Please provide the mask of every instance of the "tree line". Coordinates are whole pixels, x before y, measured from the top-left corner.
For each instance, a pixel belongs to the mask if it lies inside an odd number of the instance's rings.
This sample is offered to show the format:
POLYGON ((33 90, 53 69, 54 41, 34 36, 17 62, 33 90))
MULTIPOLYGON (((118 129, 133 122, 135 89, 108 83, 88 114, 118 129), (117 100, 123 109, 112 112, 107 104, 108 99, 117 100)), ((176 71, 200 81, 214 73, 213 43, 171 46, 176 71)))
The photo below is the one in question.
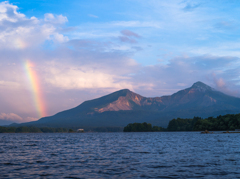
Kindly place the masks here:
MULTIPOLYGON (((74 127, 71 129, 66 128, 62 128, 44 127, 37 127, 31 126, 25 127, 27 126, 17 127, 6 127, 0 126, 0 133, 68 133, 76 133, 78 128, 74 127)), ((121 132, 123 131, 123 127, 94 127, 92 128, 85 128, 84 131, 89 132, 121 132)))
MULTIPOLYGON (((229 114, 221 116, 222 115, 220 115, 216 117, 210 117, 203 119, 199 117, 190 118, 186 119, 180 118, 170 120, 167 128, 160 127, 156 126, 152 126, 152 124, 144 122, 145 123, 131 123, 124 127, 123 131, 126 132, 146 132, 169 131, 202 131, 206 130, 213 131, 226 131, 231 130, 240 129, 240 114, 229 114)), ((75 132, 74 130, 65 128, 37 127, 32 126, 26 127, 27 126, 17 127, 4 127, 0 126, 0 133, 58 133, 75 132)), ((96 132, 107 132, 120 131, 123 129, 120 127, 116 128, 116 127, 109 128, 105 127, 107 128, 97 128, 93 130, 92 128, 92 130, 96 132)))
POLYGON ((16 127, 6 127, 0 126, 0 133, 62 133, 71 132, 71 129, 63 128, 58 128, 42 127, 40 128, 32 126, 26 127, 28 126, 16 127))
POLYGON ((240 129, 240 114, 226 114, 228 115, 223 115, 225 116, 220 115, 216 117, 210 117, 203 119, 199 117, 190 118, 186 119, 180 118, 170 120, 167 128, 157 127, 158 126, 153 126, 149 123, 143 122, 145 123, 131 123, 126 126, 123 131, 126 132, 145 132, 166 131, 202 131, 206 130, 215 131, 226 131, 231 130, 240 129))
POLYGON ((164 131, 167 129, 161 128, 163 127, 153 126, 152 128, 152 124, 144 122, 145 123, 131 123, 126 126, 123 131, 126 132, 151 132, 164 131))
POLYGON ((195 125, 194 126, 193 130, 209 130, 216 131, 231 130, 240 129, 240 114, 226 114, 228 115, 220 116, 222 115, 215 117, 217 118, 211 117, 201 120, 196 121, 195 125))

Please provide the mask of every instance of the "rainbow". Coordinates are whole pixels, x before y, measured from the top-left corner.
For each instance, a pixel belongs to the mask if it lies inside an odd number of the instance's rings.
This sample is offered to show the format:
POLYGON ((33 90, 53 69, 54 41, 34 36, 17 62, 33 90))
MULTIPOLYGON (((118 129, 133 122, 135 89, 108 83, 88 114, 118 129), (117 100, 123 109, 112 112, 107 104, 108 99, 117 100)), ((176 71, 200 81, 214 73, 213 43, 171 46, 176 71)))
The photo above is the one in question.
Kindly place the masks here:
POLYGON ((32 95, 33 97, 35 106, 39 116, 39 118, 47 116, 43 95, 41 88, 40 82, 37 75, 36 70, 35 72, 34 67, 35 65, 33 63, 27 60, 24 64, 27 76, 31 86, 32 95))

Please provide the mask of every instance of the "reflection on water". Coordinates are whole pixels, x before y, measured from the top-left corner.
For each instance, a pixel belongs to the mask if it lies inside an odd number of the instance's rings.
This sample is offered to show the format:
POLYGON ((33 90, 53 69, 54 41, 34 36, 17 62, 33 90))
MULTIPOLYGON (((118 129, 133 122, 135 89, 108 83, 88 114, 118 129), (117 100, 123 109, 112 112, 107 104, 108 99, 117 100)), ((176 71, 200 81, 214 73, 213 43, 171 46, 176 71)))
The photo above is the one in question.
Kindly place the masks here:
POLYGON ((0 178, 202 178, 233 178, 240 177, 240 134, 215 134, 207 135, 196 132, 174 132, 170 133, 164 132, 157 132, 155 133, 96 133, 36 134, 0 134, 0 178))

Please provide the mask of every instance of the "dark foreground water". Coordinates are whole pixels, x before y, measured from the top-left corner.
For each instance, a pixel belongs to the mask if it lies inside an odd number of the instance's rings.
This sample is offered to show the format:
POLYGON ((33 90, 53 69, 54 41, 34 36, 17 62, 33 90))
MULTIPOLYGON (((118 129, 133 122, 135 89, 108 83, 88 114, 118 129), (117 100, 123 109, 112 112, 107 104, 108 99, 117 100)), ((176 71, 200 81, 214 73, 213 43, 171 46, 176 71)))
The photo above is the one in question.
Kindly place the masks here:
POLYGON ((162 132, 156 132, 154 133, 100 133, 50 134, 0 134, 0 178, 202 178, 240 178, 240 134, 199 134, 199 132, 176 132, 172 133, 162 132))

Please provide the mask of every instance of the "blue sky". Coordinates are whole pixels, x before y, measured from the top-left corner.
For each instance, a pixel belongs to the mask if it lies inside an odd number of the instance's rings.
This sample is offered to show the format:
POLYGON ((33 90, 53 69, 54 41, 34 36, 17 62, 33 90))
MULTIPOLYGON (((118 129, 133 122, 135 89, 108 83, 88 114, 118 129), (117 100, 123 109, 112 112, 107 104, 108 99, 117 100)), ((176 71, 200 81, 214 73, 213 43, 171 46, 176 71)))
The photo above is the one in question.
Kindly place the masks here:
POLYGON ((49 115, 52 115, 59 111, 73 107, 86 100, 95 98, 123 88, 127 88, 144 96, 156 96, 169 95, 181 89, 189 87, 196 81, 201 81, 227 94, 240 97, 240 65, 239 61, 240 53, 240 18, 239 14, 240 6, 240 1, 215 0, 211 1, 201 0, 190 1, 180 0, 161 1, 153 0, 146 1, 140 0, 86 1, 80 0, 64 1, 43 0, 31 1, 22 0, 18 1, 0 1, 0 8, 0 78, 0 95, 3 100, 0 103, 0 119, 28 121, 39 119, 32 103, 33 99, 29 95, 31 89, 26 81, 26 75, 22 67, 27 59, 35 64, 34 69, 39 76, 49 115))
POLYGON ((68 20, 64 27, 73 27, 72 31, 63 33, 70 38, 92 39, 100 41, 111 41, 119 35, 121 30, 128 29, 140 34, 141 38, 138 39, 139 43, 133 44, 137 47, 144 48, 144 50, 134 54, 135 60, 144 65, 151 65, 159 63, 159 59, 166 61, 175 56, 187 54, 191 56, 204 54, 223 55, 239 54, 239 47, 228 48, 223 46, 229 45, 233 45, 237 46, 236 42, 239 37, 239 1, 176 1, 165 2, 155 1, 137 1, 133 0, 127 1, 100 1, 102 2, 92 1, 64 1, 9 1, 19 7, 19 12, 23 13, 29 18, 33 16, 43 20, 45 13, 51 13, 55 15, 63 14, 68 20))

